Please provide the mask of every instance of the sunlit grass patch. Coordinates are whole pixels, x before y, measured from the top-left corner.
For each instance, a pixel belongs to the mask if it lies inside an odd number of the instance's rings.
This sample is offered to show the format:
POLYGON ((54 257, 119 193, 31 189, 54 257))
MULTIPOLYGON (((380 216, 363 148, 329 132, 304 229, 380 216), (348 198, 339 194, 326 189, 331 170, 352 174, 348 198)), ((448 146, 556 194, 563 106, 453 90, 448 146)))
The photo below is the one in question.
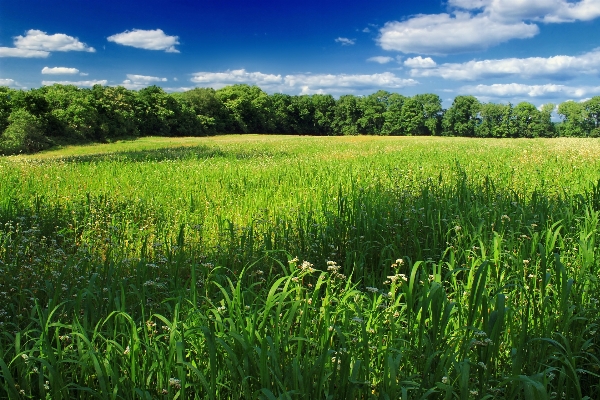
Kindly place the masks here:
POLYGON ((600 394, 598 359, 600 273, 597 243, 600 204, 598 142, 591 140, 477 140, 442 138, 324 138, 250 135, 192 139, 147 138, 80 150, 65 149, 33 156, 0 159, 0 325, 0 384, 10 398, 340 398, 597 398, 600 394))

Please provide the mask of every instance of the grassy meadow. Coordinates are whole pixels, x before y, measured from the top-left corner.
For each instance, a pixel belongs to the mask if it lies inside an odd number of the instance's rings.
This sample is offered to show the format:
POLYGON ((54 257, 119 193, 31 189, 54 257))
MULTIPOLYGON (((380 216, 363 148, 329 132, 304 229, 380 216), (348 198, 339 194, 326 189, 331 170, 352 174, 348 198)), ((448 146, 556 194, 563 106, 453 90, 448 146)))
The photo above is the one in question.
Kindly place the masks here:
POLYGON ((600 273, 598 245, 600 202, 600 142, 595 139, 480 139, 425 137, 320 137, 235 135, 204 138, 147 138, 96 145, 67 147, 34 155, 0 157, 0 398, 25 399, 600 399, 600 273))

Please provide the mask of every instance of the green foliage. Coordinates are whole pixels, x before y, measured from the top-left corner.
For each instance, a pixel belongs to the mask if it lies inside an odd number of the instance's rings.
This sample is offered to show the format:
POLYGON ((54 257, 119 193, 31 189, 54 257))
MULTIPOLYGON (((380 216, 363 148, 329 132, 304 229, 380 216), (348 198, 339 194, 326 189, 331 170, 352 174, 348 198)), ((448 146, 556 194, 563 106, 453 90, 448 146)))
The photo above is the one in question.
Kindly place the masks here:
POLYGON ((451 108, 447 110, 442 120, 442 124, 444 135, 449 136, 464 136, 471 137, 475 136, 475 130, 480 121, 478 115, 481 106, 478 100, 473 96, 457 96, 454 100, 451 108))
POLYGON ((229 113, 229 119, 228 124, 225 129, 229 133, 257 133, 268 132, 272 129, 268 124, 268 118, 267 113, 269 109, 269 96, 257 86, 252 86, 245 84, 230 85, 216 91, 217 98, 222 102, 229 113))
POLYGON ((338 135, 355 135, 359 134, 359 129, 358 122, 361 117, 361 111, 358 100, 354 95, 342 95, 336 103, 332 124, 333 132, 338 135))
POLYGON ((108 86, 94 85, 92 90, 98 114, 98 135, 102 138, 110 138, 130 136, 136 136, 140 134, 136 120, 136 93, 128 90, 121 86, 113 87, 108 86))
POLYGON ((196 88, 191 90, 173 95, 177 99, 181 98, 185 101, 193 108, 194 112, 198 117, 200 124, 200 136, 213 135, 218 133, 227 132, 227 123, 229 115, 227 109, 217 95, 215 90, 211 88, 196 88))
POLYGON ((314 105, 314 124, 315 134, 322 135, 333 135, 333 123, 335 116, 335 106, 336 102, 333 96, 325 94, 316 94, 311 96, 312 101, 314 105))
POLYGON ((509 107, 510 105, 506 106, 501 104, 489 103, 485 103, 480 105, 479 114, 482 122, 476 126, 476 136, 481 137, 493 137, 498 138, 503 137, 503 132, 501 128, 505 112, 505 107, 509 107))
POLYGON ((8 119, 12 110, 13 105, 12 98, 15 95, 16 91, 11 89, 7 87, 0 86, 0 135, 6 129, 9 123, 8 119))
POLYGON ((291 97, 291 101, 288 107, 290 118, 290 132, 305 135, 314 133, 314 117, 315 111, 313 102, 311 97, 307 95, 303 95, 301 96, 295 96, 291 97))
POLYGON ((600 137, 600 96, 596 96, 584 102, 584 108, 586 113, 587 121, 587 127, 591 133, 589 135, 593 137, 600 137))
POLYGON ((425 122, 423 105, 416 97, 412 97, 405 100, 402 106, 400 117, 402 134, 410 136, 417 135, 423 135, 425 132, 425 122))
POLYGON ((43 133, 43 126, 39 119, 24 109, 13 110, 8 118, 8 126, 4 131, 0 137, 0 152, 4 154, 30 153, 39 151, 49 147, 51 143, 43 133))
POLYGON ((392 93, 387 100, 387 107, 384 113, 384 117, 385 121, 382 130, 382 135, 398 135, 402 134, 402 124, 401 113, 404 102, 406 97, 396 93, 392 93))
POLYGON ((174 118, 177 101, 171 97, 160 87, 153 85, 140 90, 137 94, 136 120, 141 134, 145 136, 150 135, 169 136, 171 132, 171 122, 174 118))
POLYGON ((62 136, 78 140, 96 140, 100 138, 98 134, 99 130, 99 111, 92 91, 88 89, 81 89, 72 85, 62 85, 57 84, 50 86, 44 86, 41 90, 48 104, 51 123, 50 127, 51 131, 51 135, 62 136))
POLYGON ((509 104, 481 104, 474 96, 457 96, 449 110, 443 110, 439 95, 432 94, 420 94, 410 97, 381 90, 367 96, 345 95, 336 100, 333 96, 320 94, 292 96, 279 93, 269 95, 258 87, 244 84, 229 86, 216 90, 209 88, 196 88, 185 92, 169 94, 156 85, 135 91, 124 88, 96 85, 91 89, 81 89, 71 85, 57 84, 27 91, 0 87, 0 132, 8 127, 8 117, 14 109, 23 109, 36 117, 44 134, 50 141, 61 144, 110 141, 117 138, 141 136, 208 136, 226 133, 249 133, 322 135, 432 135, 490 137, 500 138, 573 136, 577 137, 600 136, 598 96, 582 103, 568 102, 559 105, 559 113, 564 120, 556 125, 551 120, 554 105, 547 105, 538 110, 532 103, 509 104))
POLYGON ((435 94, 420 94, 413 97, 422 105, 423 111, 423 118, 424 120, 422 130, 423 134, 430 135, 439 135, 441 132, 441 124, 443 113, 443 111, 440 97, 435 94))
POLYGON ((586 121, 585 109, 583 104, 572 101, 566 101, 568 102, 561 103, 558 108, 558 114, 562 116, 563 120, 559 130, 561 136, 572 137, 579 137, 584 136, 586 121))
POLYGON ((357 121, 362 134, 377 135, 381 134, 385 120, 384 114, 387 108, 389 97, 391 93, 381 90, 373 94, 359 99, 359 106, 361 109, 361 118, 357 121))

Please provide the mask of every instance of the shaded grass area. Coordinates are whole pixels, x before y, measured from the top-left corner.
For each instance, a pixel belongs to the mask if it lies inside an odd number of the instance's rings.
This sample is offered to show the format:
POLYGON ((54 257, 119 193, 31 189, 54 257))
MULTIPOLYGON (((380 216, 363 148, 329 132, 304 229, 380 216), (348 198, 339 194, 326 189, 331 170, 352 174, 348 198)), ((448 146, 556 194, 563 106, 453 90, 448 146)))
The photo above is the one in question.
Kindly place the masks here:
MULTIPOLYGON (((579 176, 580 160, 570 156, 578 147, 546 153, 544 174, 562 176, 548 187, 541 180, 521 181, 516 171, 513 147, 503 153, 501 140, 478 160, 471 157, 481 150, 480 142, 443 143, 461 152, 417 142, 342 142, 334 149, 326 142, 310 141, 321 146, 306 150, 303 137, 298 142, 220 145, 210 144, 183 149, 151 150, 85 159, 27 160, 3 164, 0 246, 0 290, 3 294, 0 381, 9 397, 54 398, 536 398, 595 398, 600 397, 598 311, 599 278, 597 236, 600 195, 595 164, 588 162, 579 176), (237 157, 241 146, 251 157, 237 157), (46 173, 50 178, 38 180, 33 174, 46 173)), ((526 151, 550 142, 520 142, 526 151)))

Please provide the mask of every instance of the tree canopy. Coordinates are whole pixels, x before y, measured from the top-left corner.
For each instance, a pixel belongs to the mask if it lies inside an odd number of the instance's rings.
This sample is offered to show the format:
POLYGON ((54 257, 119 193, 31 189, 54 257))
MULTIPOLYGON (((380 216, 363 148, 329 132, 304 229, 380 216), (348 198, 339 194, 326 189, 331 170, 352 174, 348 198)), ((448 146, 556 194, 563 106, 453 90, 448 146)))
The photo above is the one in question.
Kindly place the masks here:
POLYGON ((569 101, 560 104, 556 110, 562 121, 553 124, 551 117, 556 105, 546 104, 539 109, 531 103, 507 104, 482 103, 474 96, 462 95, 455 98, 450 108, 444 111, 440 97, 435 94, 421 94, 406 96, 381 90, 367 96, 343 95, 336 100, 332 95, 319 94, 294 96, 280 93, 269 95, 257 86, 238 84, 215 90, 211 88, 197 88, 181 93, 168 93, 158 86, 150 86, 138 91, 117 87, 96 85, 88 90, 74 86, 57 84, 28 90, 17 90, 0 86, 0 154, 39 151, 55 143, 109 140, 113 138, 153 135, 166 136, 202 136, 232 133, 297 134, 306 135, 439 135, 496 138, 574 136, 600 137, 600 95, 580 103, 569 101))

